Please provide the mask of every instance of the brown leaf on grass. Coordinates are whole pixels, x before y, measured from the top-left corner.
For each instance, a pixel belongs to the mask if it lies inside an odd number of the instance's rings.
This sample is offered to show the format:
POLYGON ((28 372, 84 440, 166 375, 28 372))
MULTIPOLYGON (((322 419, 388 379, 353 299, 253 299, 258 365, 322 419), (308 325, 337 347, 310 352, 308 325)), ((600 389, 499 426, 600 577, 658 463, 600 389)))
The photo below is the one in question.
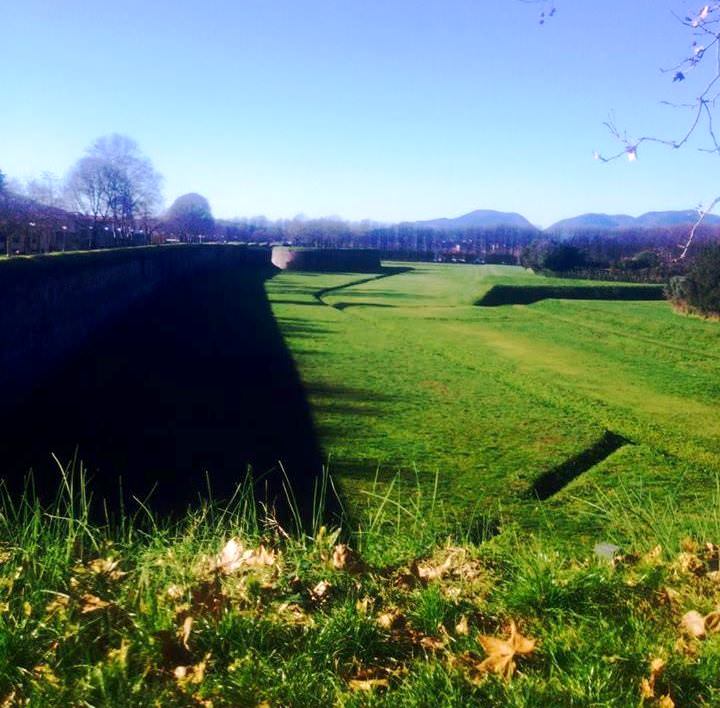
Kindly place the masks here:
POLYGON ((238 570, 243 567, 255 567, 274 566, 278 555, 272 550, 268 550, 261 544, 258 549, 246 549, 241 542, 235 539, 230 539, 225 545, 216 559, 214 566, 215 570, 223 574, 230 574, 238 570))
POLYGON ((208 654, 202 661, 194 665, 179 665, 174 669, 173 674, 178 683, 182 686, 188 684, 200 684, 204 680, 207 663, 209 656, 208 654))
POLYGON ((88 565, 88 569, 94 574, 103 576, 110 580, 116 581, 128 574, 118 569, 119 560, 107 558, 99 558, 92 561, 88 565))
POLYGON ((39 664, 32 668, 32 672, 33 678, 37 681, 41 682, 47 686, 50 686, 54 688, 59 688, 61 684, 60 680, 51 667, 47 664, 43 663, 44 664, 39 664))
POLYGON ((377 619, 377 624, 383 629, 387 631, 399 628, 405 624, 405 617, 397 610, 389 610, 379 615, 377 619))
POLYGON ((184 620, 181 633, 182 641, 184 647, 189 650, 188 644, 193 624, 193 620, 192 616, 188 615, 184 620))
POLYGON ((301 606, 296 603, 292 603, 284 602, 277 606, 277 613, 282 617, 283 621, 289 624, 301 626, 307 625, 311 627, 314 623, 313 618, 305 612, 301 606))
POLYGON ((452 568, 455 557, 455 549, 452 549, 446 558, 441 563, 421 562, 415 561, 411 567, 411 572, 420 579, 426 582, 442 578, 452 568))
POLYGON ((469 636, 469 628, 467 616, 463 615, 455 627, 455 633, 459 636, 469 636))
POLYGON ((441 639, 425 635, 418 635, 412 638, 416 640, 415 642, 425 650, 433 652, 443 650, 446 645, 446 641, 441 639))
POLYGON ((709 542, 707 542, 698 554, 707 567, 708 572, 715 572, 720 570, 720 546, 709 542))
POLYGON ((643 678, 641 682, 641 697, 644 699, 651 699, 655 697, 655 683, 662 673, 665 667, 666 663, 663 659, 655 658, 651 661, 650 668, 650 674, 648 678, 643 678))
POLYGON ((319 602, 326 600, 328 596, 332 586, 329 582, 323 580, 319 582, 311 589, 310 593, 311 597, 314 601, 319 602))
POLYGON ((86 593, 80 598, 82 603, 81 610, 82 615, 108 608, 111 603, 89 593, 86 593))
POLYGON ((689 641, 684 637, 679 637, 675 642, 673 648, 676 653, 684 656, 690 659, 695 659, 698 654, 697 642, 693 641, 689 641))
POLYGON ((388 677, 391 675, 389 670, 377 667, 360 667, 352 678, 348 678, 348 685, 351 690, 356 691, 371 691, 375 689, 382 689, 390 687, 388 677))
POLYGON ((360 557, 350 547, 345 544, 337 544, 333 550, 332 565, 335 570, 342 570, 351 573, 361 573, 366 571, 367 567, 360 557))
POLYGON ((441 555, 422 561, 417 560, 412 563, 410 569, 410 574, 420 580, 423 584, 448 577, 461 581, 469 582, 474 580, 482 574, 482 565, 478 560, 468 559, 468 553, 466 549, 459 547, 450 547, 443 550, 441 555))
POLYGON ((363 598, 357 600, 355 605, 356 609, 361 616, 367 616, 373 603, 373 599, 368 596, 364 596, 363 598))
POLYGON ((684 573, 699 576, 703 575, 706 569, 705 565, 701 559, 694 553, 682 552, 677 557, 676 564, 680 571, 684 573))
POLYGON ((676 590, 670 587, 666 586, 662 588, 659 594, 659 599, 661 603, 672 607, 676 605, 680 597, 680 593, 676 590))
POLYGON ((699 549, 699 544, 693 539, 689 537, 684 537, 681 542, 681 547, 684 552, 689 553, 696 553, 699 549))
POLYGON ((375 689, 382 689, 390 687, 387 679, 352 679, 348 681, 349 688, 354 691, 365 691, 369 692, 375 689))
POLYGON ((514 621, 510 622, 510 637, 506 641, 490 636, 482 635, 478 639, 487 655, 483 662, 477 668, 480 673, 495 673, 507 679, 511 678, 516 668, 515 661, 515 656, 527 656, 533 653, 536 645, 536 640, 525 637, 518 632, 514 621))
POLYGON ((178 600, 182 598, 185 594, 182 588, 175 584, 173 584, 168 587, 166 592, 169 598, 173 600, 178 600))
POLYGON ((716 633, 720 630, 720 611, 716 610, 706 615, 704 619, 705 630, 707 634, 711 634, 716 633))
POLYGON ((680 625, 682 630, 691 637, 700 638, 705 637, 705 623, 704 618, 699 612, 692 610, 683 615, 680 625))
POLYGON ((45 609, 45 613, 49 616, 63 613, 68 607, 70 603, 70 596, 58 594, 49 602, 45 609))

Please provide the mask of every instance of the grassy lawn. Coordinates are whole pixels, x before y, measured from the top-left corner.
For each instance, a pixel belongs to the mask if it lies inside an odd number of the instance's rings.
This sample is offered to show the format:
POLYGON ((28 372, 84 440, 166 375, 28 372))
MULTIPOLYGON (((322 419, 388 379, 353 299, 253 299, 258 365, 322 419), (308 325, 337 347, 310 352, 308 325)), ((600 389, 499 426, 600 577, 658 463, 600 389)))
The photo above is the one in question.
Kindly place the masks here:
POLYGON ((703 511, 702 500, 712 493, 720 466, 720 423, 716 404, 720 390, 720 329, 715 324, 676 315, 665 302, 547 300, 528 306, 478 307, 473 304, 494 285, 599 285, 595 283, 542 278, 513 267, 421 264, 387 264, 408 267, 408 271, 356 285, 366 275, 283 273, 267 283, 273 310, 293 354, 310 399, 320 441, 351 508, 367 499, 376 476, 387 481, 400 473, 402 490, 419 479, 424 486, 438 482, 440 511, 448 517, 466 517, 471 511, 512 520, 527 528, 536 528, 540 517, 554 525, 557 537, 590 544, 600 537, 619 540, 623 530, 609 525, 591 503, 605 491, 645 496, 660 505, 668 495, 680 500, 689 518, 703 511), (539 476, 578 455, 602 438, 607 430, 631 442, 591 467, 546 502, 539 503, 530 490, 539 476), (318 300, 315 292, 334 287, 318 300))

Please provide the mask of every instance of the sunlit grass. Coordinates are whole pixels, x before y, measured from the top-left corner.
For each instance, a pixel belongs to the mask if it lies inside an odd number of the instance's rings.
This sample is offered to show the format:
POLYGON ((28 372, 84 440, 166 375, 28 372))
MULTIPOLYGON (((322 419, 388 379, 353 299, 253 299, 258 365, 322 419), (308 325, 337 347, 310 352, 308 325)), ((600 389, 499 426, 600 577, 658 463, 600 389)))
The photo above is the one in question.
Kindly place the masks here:
POLYGON ((361 498, 376 477, 386 481, 399 473, 410 486, 417 475, 428 484, 439 474, 438 496, 448 513, 465 514, 479 506, 489 516, 497 506, 513 510, 519 524, 533 529, 542 515, 551 514, 558 535, 591 548, 600 529, 579 521, 573 504, 562 494, 540 506, 528 492, 540 475, 595 444, 607 429, 630 440, 631 444, 573 482, 575 496, 582 496, 584 483, 613 486, 619 478, 660 496, 669 483, 684 498, 707 496, 707 479, 720 471, 720 431, 716 409, 720 386, 720 330, 715 323, 680 317, 664 302, 616 302, 550 300, 527 306, 483 308, 472 305, 494 284, 587 284, 539 277, 517 267, 394 263, 412 271, 332 291, 322 298, 328 304, 344 307, 319 306, 314 291, 355 281, 359 274, 281 274, 266 284, 274 311, 306 386, 320 440, 350 504, 361 498))
POLYGON ((709 705, 720 699, 720 638, 709 618, 706 637, 694 638, 680 628, 685 612, 711 613, 720 601, 720 586, 716 581, 719 547, 703 543, 720 538, 720 500, 716 491, 701 523, 688 525, 681 511, 668 502, 661 514, 641 496, 623 490, 594 498, 592 511, 613 526, 627 525, 633 539, 607 559, 583 552, 568 556, 547 543, 546 528, 528 535, 502 514, 486 534, 468 526, 431 522, 428 511, 439 502, 431 486, 397 497, 376 487, 355 524, 332 529, 319 525, 309 533, 283 526, 255 505, 249 483, 242 486, 230 506, 204 506, 171 523, 141 511, 119 524, 93 522, 81 475, 66 469, 56 504, 42 509, 30 492, 15 502, 3 493, 0 507, 0 698, 7 705, 284 705, 295 706, 376 705, 640 705, 645 694, 648 706, 668 695, 678 705, 709 705), (522 638, 514 655, 492 654, 510 645, 512 622, 522 638), (648 696, 646 685, 653 660, 662 661, 648 696))

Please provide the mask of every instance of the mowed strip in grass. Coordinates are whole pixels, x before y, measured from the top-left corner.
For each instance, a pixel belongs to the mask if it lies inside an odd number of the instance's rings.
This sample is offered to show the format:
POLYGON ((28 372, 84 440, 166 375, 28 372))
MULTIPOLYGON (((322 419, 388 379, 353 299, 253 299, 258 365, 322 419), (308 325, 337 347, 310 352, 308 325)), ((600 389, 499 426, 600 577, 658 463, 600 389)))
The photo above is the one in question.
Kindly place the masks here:
POLYGON ((368 275, 282 273, 267 284, 274 311, 307 389, 321 443, 350 503, 367 493, 377 469, 385 481, 399 471, 426 481, 438 475, 440 497, 448 514, 466 515, 471 509, 508 516, 530 527, 549 520, 561 535, 609 533, 604 520, 591 512, 599 489, 678 497, 689 515, 703 513, 696 497, 710 498, 720 466, 720 420, 717 407, 720 366, 720 328, 715 324, 676 315, 665 302, 549 300, 526 306, 478 307, 473 304, 494 285, 598 285, 594 283, 541 278, 516 267, 392 263, 412 270, 351 286, 368 275), (597 443, 607 429, 630 441, 542 504, 530 492, 535 479, 597 443), (348 283, 317 298, 316 291, 348 283))

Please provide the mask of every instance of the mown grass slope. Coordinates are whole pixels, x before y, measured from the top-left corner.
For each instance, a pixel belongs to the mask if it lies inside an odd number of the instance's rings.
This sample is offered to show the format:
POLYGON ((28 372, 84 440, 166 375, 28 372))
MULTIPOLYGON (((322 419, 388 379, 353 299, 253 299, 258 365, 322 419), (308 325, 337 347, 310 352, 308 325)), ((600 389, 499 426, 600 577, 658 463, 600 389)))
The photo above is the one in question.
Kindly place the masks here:
POLYGON ((267 283, 273 309, 298 366, 310 400, 320 440, 351 506, 363 503, 374 478, 389 479, 399 472, 407 479, 437 480, 444 516, 465 516, 473 509, 487 516, 510 518, 527 528, 537 527, 540 518, 554 525, 556 537, 586 544, 621 533, 595 516, 593 502, 599 493, 620 489, 661 505, 668 495, 678 499, 688 518, 701 513, 720 468, 720 418, 717 414, 720 330, 715 323, 677 316, 665 302, 546 300, 531 305, 488 308, 473 305, 494 285, 599 285, 544 278, 510 267, 414 264, 410 270, 353 286, 363 275, 282 274, 267 283), (531 492, 536 479, 599 442, 607 430, 630 441, 582 474, 551 498, 540 504, 531 492), (335 288, 319 298, 314 294, 326 288, 335 288))

